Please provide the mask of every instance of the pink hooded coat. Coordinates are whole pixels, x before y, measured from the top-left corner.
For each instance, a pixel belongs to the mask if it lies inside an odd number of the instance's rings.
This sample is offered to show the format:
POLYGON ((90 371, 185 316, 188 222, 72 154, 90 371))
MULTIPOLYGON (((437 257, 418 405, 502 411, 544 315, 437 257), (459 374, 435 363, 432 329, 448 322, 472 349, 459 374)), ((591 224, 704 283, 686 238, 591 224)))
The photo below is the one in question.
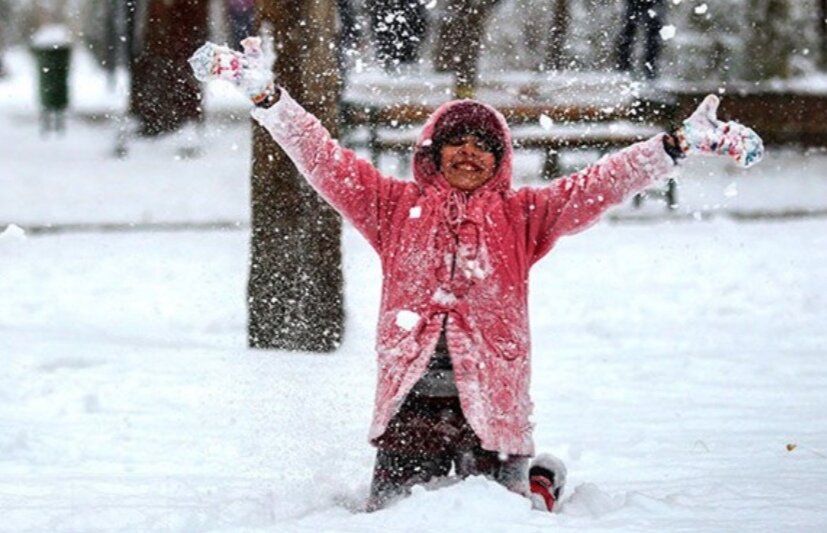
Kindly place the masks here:
POLYGON ((441 175, 427 149, 437 120, 454 102, 443 105, 430 117, 419 138, 413 170, 414 182, 384 177, 378 170, 332 139, 321 123, 282 91, 280 100, 270 108, 253 110, 253 117, 271 133, 313 187, 367 239, 380 256, 383 275, 377 337, 378 377, 371 440, 380 436, 406 396, 425 371, 444 324, 462 409, 485 449, 513 455, 533 455, 532 425, 529 419, 533 405, 529 397, 530 367, 530 339, 527 306, 528 273, 532 265, 547 253, 561 236, 577 232, 594 223, 605 210, 667 175, 675 164, 663 149, 661 134, 604 158, 589 168, 540 188, 511 189, 512 155, 509 129, 502 115, 488 106, 499 122, 506 148, 494 178, 468 195, 452 188, 441 175))

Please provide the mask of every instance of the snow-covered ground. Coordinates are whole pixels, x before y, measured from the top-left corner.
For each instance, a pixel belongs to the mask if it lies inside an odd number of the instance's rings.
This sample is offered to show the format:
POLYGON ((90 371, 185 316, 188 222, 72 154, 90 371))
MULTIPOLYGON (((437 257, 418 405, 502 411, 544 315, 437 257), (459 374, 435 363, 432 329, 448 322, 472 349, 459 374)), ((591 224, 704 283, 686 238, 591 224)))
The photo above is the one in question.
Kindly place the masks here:
MULTIPOLYGON (((762 165, 746 173, 712 160, 690 162, 683 170, 680 209, 671 217, 654 201, 644 208, 652 223, 604 223, 564 241, 534 270, 531 292, 536 439, 539 449, 559 455, 569 467, 569 482, 559 514, 531 512, 528 502, 485 480, 473 479, 434 491, 421 490, 392 508, 373 514, 351 512, 367 494, 374 452, 366 442, 375 378, 373 335, 379 296, 379 265, 369 248, 349 226, 344 233, 348 333, 339 352, 327 355, 252 351, 245 348, 245 306, 250 134, 247 122, 211 121, 201 137, 202 158, 182 158, 180 148, 192 145, 186 135, 132 142, 127 159, 111 157, 119 124, 70 118, 66 136, 42 139, 38 134, 28 58, 13 51, 7 62, 13 76, 0 81, 0 488, 0 531, 532 531, 548 528, 595 531, 824 531, 827 523, 823 485, 827 477, 827 217, 827 155, 789 150, 772 151, 762 165), (175 223, 202 231, 147 231, 154 223, 175 223), (758 212, 779 218, 741 220, 734 215, 758 212), (137 231, 90 231, 106 223, 137 231), (48 233, 67 223, 85 231, 48 233), (790 213, 815 215, 793 220, 781 216, 790 213), (215 221, 229 229, 208 230, 215 221)), ((117 117, 118 101, 98 75, 74 79, 75 111, 103 110, 117 117)), ((517 180, 529 184, 538 162, 522 156, 517 180)), ((613 213, 618 220, 635 220, 639 212, 625 205, 613 213)), ((216 96, 213 106, 235 106, 216 96)))

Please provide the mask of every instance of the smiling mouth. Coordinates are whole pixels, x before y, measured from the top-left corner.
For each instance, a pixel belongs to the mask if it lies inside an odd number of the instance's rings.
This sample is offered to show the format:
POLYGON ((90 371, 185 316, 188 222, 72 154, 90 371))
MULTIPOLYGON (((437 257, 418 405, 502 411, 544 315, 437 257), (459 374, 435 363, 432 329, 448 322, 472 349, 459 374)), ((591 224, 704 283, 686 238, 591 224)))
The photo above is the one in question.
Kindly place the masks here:
POLYGON ((476 162, 467 160, 459 161, 452 165, 455 169, 462 170, 481 171, 482 167, 478 164, 476 162))

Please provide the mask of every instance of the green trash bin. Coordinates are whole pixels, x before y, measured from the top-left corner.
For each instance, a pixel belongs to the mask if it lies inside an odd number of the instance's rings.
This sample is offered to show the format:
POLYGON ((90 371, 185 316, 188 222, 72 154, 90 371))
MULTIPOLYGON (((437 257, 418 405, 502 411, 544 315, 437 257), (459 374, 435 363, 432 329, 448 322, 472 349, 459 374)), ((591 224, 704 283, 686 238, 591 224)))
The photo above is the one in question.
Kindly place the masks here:
POLYGON ((69 101, 69 93, 68 78, 71 55, 71 46, 51 46, 42 48, 33 48, 33 52, 36 59, 39 75, 39 93, 41 105, 44 111, 61 112, 67 108, 69 101))
POLYGON ((47 24, 42 26, 32 35, 31 48, 38 72, 38 90, 41 107, 41 132, 55 131, 63 132, 65 123, 65 111, 69 103, 69 75, 71 52, 72 34, 68 27, 62 24, 47 24))

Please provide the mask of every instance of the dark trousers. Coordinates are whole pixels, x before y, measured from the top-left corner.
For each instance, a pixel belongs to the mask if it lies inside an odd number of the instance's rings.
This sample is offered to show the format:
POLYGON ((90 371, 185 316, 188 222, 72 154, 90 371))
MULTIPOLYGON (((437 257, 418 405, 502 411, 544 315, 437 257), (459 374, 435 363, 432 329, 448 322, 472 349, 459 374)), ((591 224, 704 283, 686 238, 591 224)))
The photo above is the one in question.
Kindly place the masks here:
POLYGON ((633 62, 632 57, 636 32, 641 27, 645 33, 645 46, 644 55, 645 65, 643 71, 646 78, 655 78, 658 74, 658 59, 662 45, 660 30, 662 29, 666 6, 664 0, 626 0, 622 28, 618 42, 618 51, 617 66, 620 71, 633 71, 633 62))
POLYGON ((473 475, 485 475, 514 491, 524 495, 528 494, 527 466, 529 458, 521 456, 505 456, 482 448, 479 439, 464 417, 457 397, 436 397, 422 396, 412 393, 406 399, 400 410, 390 422, 386 432, 374 442, 378 447, 368 507, 370 511, 382 508, 391 500, 408 494, 412 486, 448 476, 453 468, 458 477, 463 478, 473 475))

